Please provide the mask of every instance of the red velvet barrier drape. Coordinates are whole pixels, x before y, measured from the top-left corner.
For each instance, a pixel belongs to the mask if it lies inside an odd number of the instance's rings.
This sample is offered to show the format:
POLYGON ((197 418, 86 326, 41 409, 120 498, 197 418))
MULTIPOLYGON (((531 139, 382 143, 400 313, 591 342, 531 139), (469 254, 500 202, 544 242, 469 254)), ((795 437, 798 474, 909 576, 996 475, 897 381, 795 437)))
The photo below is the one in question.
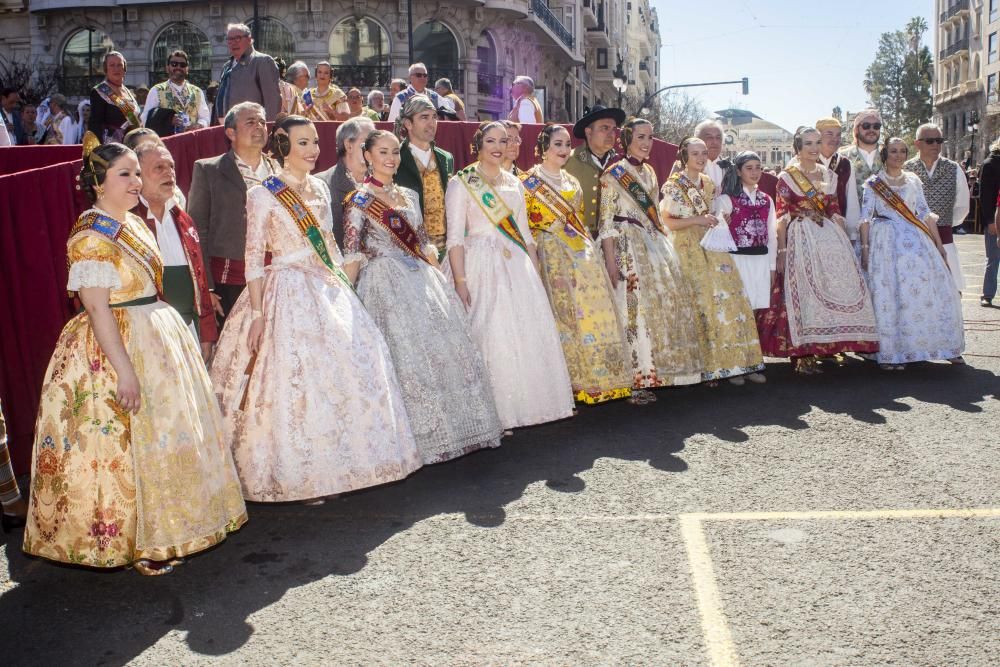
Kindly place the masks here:
POLYGON ((81 153, 81 145, 36 145, 34 146, 17 146, 3 147, 0 151, 0 176, 49 166, 78 159, 81 153))
MULTIPOLYGON (((72 314, 65 287, 67 279, 65 248, 70 227, 88 203, 74 185, 80 166, 78 146, 61 147, 0 148, 0 160, 7 151, 35 150, 32 159, 73 159, 41 168, 0 176, 0 326, 0 398, 6 419, 14 468, 21 474, 29 470, 33 429, 42 382, 54 345, 65 322, 72 314)), ((222 127, 215 127, 168 137, 165 142, 175 159, 178 185, 185 192, 189 188, 194 160, 218 155, 229 149, 222 127)), ((457 169, 472 162, 470 145, 477 123, 444 122, 438 125, 437 140, 439 146, 455 155, 457 169)), ((322 152, 317 169, 327 169, 336 162, 335 137, 337 123, 318 123, 322 152)), ((650 160, 662 183, 669 174, 677 147, 657 140, 650 160)), ((528 169, 534 162, 533 151, 540 125, 525 125, 522 131, 522 145, 518 166, 528 169)), ((0 164, 0 175, 4 165, 28 159, 18 155, 0 164)), ((378 123, 379 128, 391 129, 391 123, 378 123)))

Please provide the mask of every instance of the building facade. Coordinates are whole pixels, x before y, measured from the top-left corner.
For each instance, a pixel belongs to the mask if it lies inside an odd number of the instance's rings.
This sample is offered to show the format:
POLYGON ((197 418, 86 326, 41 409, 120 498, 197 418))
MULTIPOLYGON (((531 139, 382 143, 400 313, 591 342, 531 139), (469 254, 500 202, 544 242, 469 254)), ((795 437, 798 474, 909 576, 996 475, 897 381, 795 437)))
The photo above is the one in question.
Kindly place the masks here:
POLYGON ((753 151, 760 156, 762 164, 766 169, 782 168, 793 158, 792 145, 793 134, 783 128, 765 120, 750 111, 741 109, 726 109, 715 112, 715 117, 724 127, 722 157, 730 159, 743 151, 753 151))
POLYGON ((978 162, 984 156, 988 133, 983 122, 986 115, 988 66, 993 75, 994 99, 996 82, 998 38, 1000 33, 994 24, 999 0, 935 0, 935 26, 934 115, 945 139, 943 153, 952 159, 963 160, 967 152, 971 153, 972 160, 978 162))
MULTIPOLYGON (((131 0, 90 0, 84 5, 73 0, 0 1, 0 51, 57 77, 60 90, 72 98, 83 96, 100 78, 102 55, 112 49, 123 52, 129 64, 125 82, 130 86, 151 85, 166 78, 166 57, 172 49, 183 48, 191 57, 190 79, 203 86, 219 77, 228 56, 224 34, 228 23, 243 22, 255 29, 256 49, 287 61, 331 62, 337 84, 386 89, 391 78, 405 78, 410 59, 409 18, 405 0, 269 0, 224 2, 177 0, 168 3, 131 0)), ((525 73, 533 78, 547 119, 569 121, 596 101, 614 102, 612 44, 624 44, 632 26, 638 39, 626 53, 636 92, 655 90, 659 72, 659 43, 656 16, 646 0, 412 0, 413 60, 426 63, 432 78, 448 77, 464 100, 471 117, 490 118, 505 116, 510 108, 510 86, 514 77, 525 73)))

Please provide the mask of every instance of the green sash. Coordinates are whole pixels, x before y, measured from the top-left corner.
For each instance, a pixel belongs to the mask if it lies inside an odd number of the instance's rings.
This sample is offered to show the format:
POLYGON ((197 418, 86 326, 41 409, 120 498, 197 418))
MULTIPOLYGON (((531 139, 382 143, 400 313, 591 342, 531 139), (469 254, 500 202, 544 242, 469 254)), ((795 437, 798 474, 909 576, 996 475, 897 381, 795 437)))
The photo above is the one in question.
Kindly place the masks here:
POLYGON ((272 175, 263 181, 262 185, 269 190, 282 205, 296 223, 303 235, 309 242, 323 263, 332 273, 349 287, 354 288, 350 280, 340 267, 333 262, 321 233, 318 222, 309 208, 297 193, 277 176, 272 175))
POLYGON ((499 232, 527 254, 527 244, 517 227, 512 211, 487 182, 478 173, 476 168, 477 162, 458 172, 457 176, 467 189, 468 193, 499 232))
POLYGON ((640 182, 627 170, 621 161, 610 168, 609 173, 618 183, 633 199, 644 212, 657 229, 662 232, 663 230, 658 213, 657 206, 640 182))

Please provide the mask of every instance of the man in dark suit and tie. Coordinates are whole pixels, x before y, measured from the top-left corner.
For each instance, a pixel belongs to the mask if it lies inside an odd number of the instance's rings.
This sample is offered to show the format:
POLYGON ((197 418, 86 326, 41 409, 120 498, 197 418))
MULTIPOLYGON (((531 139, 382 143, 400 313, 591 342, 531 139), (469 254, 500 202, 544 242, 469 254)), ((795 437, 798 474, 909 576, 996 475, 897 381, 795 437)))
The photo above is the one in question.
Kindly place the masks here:
POLYGON ((244 259, 246 235, 246 193, 249 188, 260 183, 277 170, 278 165, 262 152, 268 139, 265 111, 261 105, 253 102, 243 102, 232 107, 224 118, 225 133, 231 145, 231 150, 220 156, 196 161, 188 197, 188 213, 197 225, 213 302, 221 302, 222 309, 227 315, 246 285, 244 274, 244 259))

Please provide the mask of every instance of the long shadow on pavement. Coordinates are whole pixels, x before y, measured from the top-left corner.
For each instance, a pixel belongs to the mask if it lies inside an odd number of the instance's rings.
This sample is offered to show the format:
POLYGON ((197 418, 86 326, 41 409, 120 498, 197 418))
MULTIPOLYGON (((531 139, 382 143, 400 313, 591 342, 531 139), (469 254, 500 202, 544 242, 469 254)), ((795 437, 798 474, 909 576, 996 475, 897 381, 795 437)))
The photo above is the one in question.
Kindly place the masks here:
MULTIPOLYGON (((197 556, 167 577, 145 578, 131 572, 97 572, 58 566, 23 556, 19 534, 6 542, 6 553, 15 587, 0 595, 0 623, 7 638, 3 664, 78 664, 117 665, 127 663, 172 631, 186 632, 189 649, 207 656, 223 656, 243 646, 254 632, 252 616, 295 588, 331 576, 351 575, 365 567, 370 552, 424 518, 462 512, 468 522, 487 529, 505 522, 505 505, 520 499, 529 485, 543 481, 553 492, 578 493, 586 485, 579 475, 601 458, 641 461, 667 474, 684 474, 688 465, 681 456, 687 437, 709 434, 727 442, 752 444, 744 428, 765 425, 804 430, 804 416, 815 408, 873 424, 885 422, 878 410, 909 411, 905 397, 970 413, 982 411, 976 404, 995 391, 996 375, 982 369, 922 364, 901 373, 886 373, 856 361, 815 378, 793 378, 787 363, 770 366, 768 385, 676 388, 658 392, 659 402, 642 408, 620 403, 583 409, 576 418, 517 432, 501 449, 476 453, 457 461, 425 468, 403 482, 352 494, 318 507, 251 505, 249 525, 210 553, 197 556)), ((339 604, 331 598, 326 609, 313 609, 313 613, 336 615, 339 604)))

